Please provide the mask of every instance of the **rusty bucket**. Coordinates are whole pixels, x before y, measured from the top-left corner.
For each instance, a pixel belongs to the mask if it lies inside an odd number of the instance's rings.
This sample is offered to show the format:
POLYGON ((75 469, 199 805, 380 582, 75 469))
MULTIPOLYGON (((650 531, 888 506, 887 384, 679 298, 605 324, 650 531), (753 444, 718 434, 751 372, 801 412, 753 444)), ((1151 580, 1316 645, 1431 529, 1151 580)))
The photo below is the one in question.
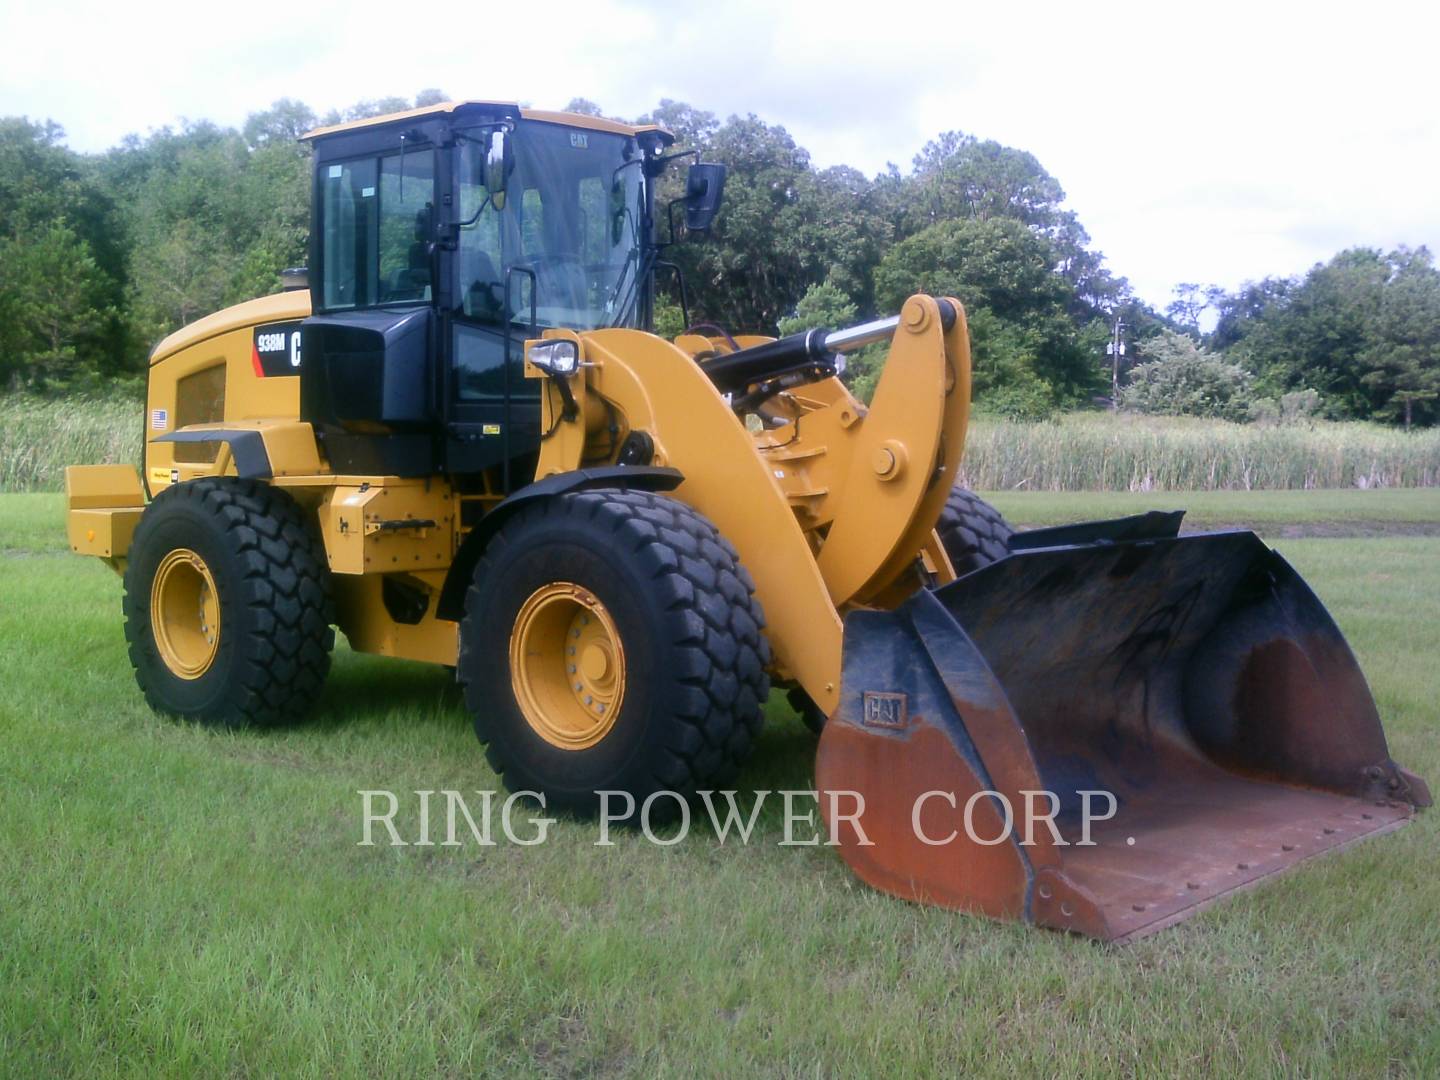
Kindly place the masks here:
POLYGON ((1178 536, 1180 514, 1154 514, 1019 535, 1012 555, 935 592, 917 593, 894 611, 857 611, 847 616, 841 705, 821 735, 816 779, 844 858, 865 882, 899 896, 1117 941, 1149 933, 1312 856, 1400 826, 1430 800, 1424 783, 1391 761, 1373 698, 1349 647, 1325 608, 1290 566, 1250 531, 1178 536), (864 799, 862 813, 840 818, 834 808, 856 809, 850 791, 864 799))

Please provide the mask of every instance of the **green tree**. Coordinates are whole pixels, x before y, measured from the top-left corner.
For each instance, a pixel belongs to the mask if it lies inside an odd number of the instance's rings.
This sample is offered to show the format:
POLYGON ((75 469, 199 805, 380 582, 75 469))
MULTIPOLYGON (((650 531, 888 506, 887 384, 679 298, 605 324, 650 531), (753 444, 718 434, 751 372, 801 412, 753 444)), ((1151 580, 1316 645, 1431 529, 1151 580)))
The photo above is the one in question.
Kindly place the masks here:
MULTIPOLYGON (((752 116, 725 119, 682 102, 664 99, 646 120, 662 123, 678 137, 676 149, 728 164, 727 203, 705 243, 675 245, 667 254, 685 269, 696 317, 738 331, 770 332, 793 321, 843 323, 893 311, 915 289, 958 294, 970 309, 979 387, 988 407, 1031 416, 1090 394, 1111 310, 1147 312, 1105 268, 1054 178, 1028 153, 952 131, 925 146, 907 175, 892 166, 874 179, 844 165, 818 170, 787 130, 752 116)), ((402 98, 363 101, 318 119, 305 103, 285 97, 250 116, 238 131, 203 121, 127 138, 106 154, 86 158, 65 149, 59 128, 14 120, 0 122, 0 235, 4 280, 16 283, 0 309, 17 313, 1 369, 12 379, 62 379, 143 371, 144 350, 161 336, 220 307, 280 288, 279 270, 305 260, 310 208, 309 157, 299 137, 315 125, 410 108, 402 98), (68 269, 50 295, 34 301, 24 282, 62 257, 68 269), (55 333, 65 305, 67 332, 55 333)), ((849 381, 863 392, 873 385, 885 348, 853 356, 849 381)), ((674 286, 663 281, 657 310, 666 330, 680 329, 674 286)), ((683 191, 684 158, 661 181, 661 210, 683 191)), ((567 108, 590 115, 605 115, 597 103, 575 98, 567 108)), ((443 101, 439 90, 423 90, 414 105, 443 101)))
POLYGON ((1224 350, 1238 343, 1253 325, 1253 321, 1259 319, 1269 311, 1284 304, 1296 283, 1289 278, 1266 278, 1257 282, 1247 282, 1234 294, 1222 293, 1215 298, 1214 306, 1217 313, 1216 325, 1209 338, 1210 347, 1219 350, 1224 350))
POLYGON ((1132 370, 1128 384, 1122 388, 1120 404, 1124 408, 1140 412, 1164 415, 1187 415, 1241 421, 1250 417, 1250 375, 1237 364, 1230 363, 1202 348, 1188 335, 1166 331, 1147 342, 1144 348, 1145 361, 1132 370))
POLYGON ((948 131, 926 145, 917 156, 903 201, 903 232, 914 233, 940 222, 961 218, 1010 218, 1045 231, 1062 225, 1060 207, 1065 191, 1031 154, 956 131, 948 131))
MULTIPOLYGON (((672 99, 662 98, 656 109, 640 118, 639 123, 656 124, 665 128, 676 137, 678 149, 706 150, 721 126, 715 114, 672 99)), ((592 105, 584 99, 574 99, 592 105)))
MULTIPOLYGON (((889 239, 889 228, 869 201, 871 185, 857 170, 839 167, 816 172, 807 154, 782 127, 766 124, 754 115, 719 122, 713 114, 670 99, 641 121, 662 124, 678 137, 675 152, 697 150, 702 158, 727 164, 726 201, 712 232, 702 243, 676 245, 669 254, 684 269, 699 316, 737 331, 773 332, 778 320, 793 310, 807 289, 829 279, 867 308, 871 300, 871 273, 889 239)), ((680 167, 662 185, 658 201, 662 208, 681 194, 685 168, 680 167)))
POLYGON ((302 104, 283 98, 269 109, 249 117, 242 133, 205 124, 158 131, 144 139, 132 138, 107 155, 100 166, 126 207, 125 228, 131 261, 129 309, 137 337, 149 345, 176 328, 228 304, 280 289, 280 270, 305 262, 309 223, 309 151, 297 138, 315 125, 314 114, 302 104))
POLYGON ((850 326, 856 321, 857 309, 855 304, 841 288, 828 281, 810 287, 797 303, 794 310, 779 321, 778 329, 781 336, 803 332, 810 329, 819 328, 834 330, 850 326))
POLYGON ((126 232, 131 254, 131 313, 140 338, 151 344, 174 329, 242 297, 234 274, 253 232, 252 209, 241 196, 251 153, 240 134, 202 123, 176 130, 162 129, 146 139, 132 141, 105 162, 127 207, 126 232))
POLYGON ((1440 356, 1440 276, 1427 249, 1402 248, 1386 253, 1370 248, 1351 248, 1312 268, 1301 280, 1271 279, 1247 286, 1222 302, 1214 341, 1257 376, 1258 387, 1270 397, 1311 387, 1320 392, 1323 410, 1332 417, 1432 423, 1440 418, 1433 402, 1440 356))
MULTIPOLYGON (((827 281, 810 287, 800 299, 794 311, 779 321, 778 330, 782 336, 800 333, 813 329, 841 330, 857 322, 857 306, 844 291, 832 282, 827 281)), ((870 346, 847 355, 842 380, 861 399, 868 402, 872 396, 888 347, 883 343, 870 346)))
POLYGON ((1172 321, 1196 336, 1201 335, 1200 320, 1203 314, 1210 306, 1211 297, 1206 288, 1198 284, 1186 282, 1176 285, 1173 290, 1174 299, 1167 307, 1165 313, 1172 321))
POLYGON ((0 366, 0 373, 9 385, 42 391, 94 384, 101 373, 93 363, 93 344, 111 324, 113 313, 106 305, 106 282, 90 250, 62 218, 27 227, 12 236, 0 237, 0 366))
POLYGON ((1435 402, 1440 395, 1440 278, 1425 248, 1392 253, 1391 261, 1396 270, 1383 291, 1379 309, 1374 313, 1373 340, 1358 359, 1367 370, 1360 380, 1371 391, 1375 418, 1391 421, 1401 420, 1408 430, 1417 419, 1424 424, 1436 422, 1435 402))
POLYGON ((1057 180, 1028 152, 951 130, 926 145, 914 160, 914 169, 906 178, 893 168, 875 182, 897 237, 902 239, 939 222, 964 218, 987 220, 1006 218, 1021 222, 1050 241, 1055 257, 1054 270, 1071 285, 1070 313, 1080 322, 1114 306, 1125 287, 1103 267, 1103 257, 1090 249, 1090 238, 1074 213, 1063 207, 1065 192, 1057 180))
POLYGON ((729 169, 724 210, 707 241, 682 249, 695 261, 702 287, 696 306, 732 330, 767 330, 776 326, 779 318, 794 306, 809 285, 824 277, 829 265, 823 253, 805 242, 813 237, 814 208, 805 197, 815 193, 808 155, 781 126, 769 126, 753 115, 743 118, 733 117, 716 131, 706 156, 726 163, 729 169))
POLYGON ((394 96, 375 99, 364 99, 343 109, 332 109, 322 117, 321 124, 326 126, 350 121, 365 119, 390 113, 405 111, 413 107, 412 102, 406 98, 394 96))
POLYGON ((253 149, 274 145, 292 146, 306 133, 317 126, 317 117, 307 105, 289 98, 280 98, 269 109, 251 114, 247 119, 242 130, 246 144, 253 149))
POLYGON ((121 316, 125 278, 125 247, 119 234, 117 206, 96 176, 91 162, 63 147, 63 130, 51 122, 37 124, 21 118, 0 119, 0 314, 0 378, 6 384, 52 389, 125 374, 130 342, 121 316))
POLYGON ((919 292, 958 297, 965 306, 970 323, 976 399, 985 405, 1021 415, 1038 415, 1085 399, 1096 388, 1098 371, 1068 310, 1073 287, 1054 271, 1054 250, 1049 240, 1015 219, 999 217, 986 220, 971 218, 940 222, 897 244, 886 254, 875 274, 877 301, 888 310, 896 310, 908 295, 919 292), (1001 388, 1014 383, 1017 393, 1001 395, 1001 388))

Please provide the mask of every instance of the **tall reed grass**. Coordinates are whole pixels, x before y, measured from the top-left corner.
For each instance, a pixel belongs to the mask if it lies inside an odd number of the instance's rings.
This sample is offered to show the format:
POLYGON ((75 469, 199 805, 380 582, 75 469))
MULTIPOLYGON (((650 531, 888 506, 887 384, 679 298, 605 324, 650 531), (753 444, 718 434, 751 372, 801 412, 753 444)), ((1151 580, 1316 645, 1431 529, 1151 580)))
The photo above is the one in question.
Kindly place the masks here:
POLYGON ((0 492, 61 490, 65 465, 81 463, 140 463, 143 403, 127 396, 105 399, 46 400, 14 395, 0 395, 0 492))
MULTIPOLYGON (((1440 429, 1407 432, 1371 424, 1322 422, 1289 426, 1247 425, 1192 419, 1077 412, 1053 422, 1021 423, 978 416, 972 420, 961 472, 967 485, 982 490, 1082 491, 1361 488, 1440 486, 1440 429)), ((64 466, 74 463, 139 463, 143 419, 141 403, 130 398, 54 401, 0 395, 0 491, 53 491, 62 488, 64 466)))
POLYGON ((1053 421, 1025 424, 976 416, 968 434, 961 474, 969 486, 982 490, 1111 491, 1162 490, 1227 490, 1408 487, 1440 486, 1440 428, 1409 432, 1366 423, 1315 422, 1298 425, 1235 424, 1223 421, 1078 412, 1053 421))

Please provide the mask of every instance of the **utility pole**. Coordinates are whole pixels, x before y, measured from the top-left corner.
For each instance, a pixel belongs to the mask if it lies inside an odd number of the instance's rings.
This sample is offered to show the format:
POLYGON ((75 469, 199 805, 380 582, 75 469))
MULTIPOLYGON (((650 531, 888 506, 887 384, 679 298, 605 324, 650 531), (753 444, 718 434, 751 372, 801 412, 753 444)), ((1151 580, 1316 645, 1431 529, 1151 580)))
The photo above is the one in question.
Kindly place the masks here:
POLYGON ((1119 366, 1120 360, 1125 354, 1125 345, 1122 334, 1128 325, 1117 315, 1114 322, 1111 342, 1107 345, 1107 353, 1111 356, 1112 366, 1112 409, 1118 408, 1119 390, 1119 366))

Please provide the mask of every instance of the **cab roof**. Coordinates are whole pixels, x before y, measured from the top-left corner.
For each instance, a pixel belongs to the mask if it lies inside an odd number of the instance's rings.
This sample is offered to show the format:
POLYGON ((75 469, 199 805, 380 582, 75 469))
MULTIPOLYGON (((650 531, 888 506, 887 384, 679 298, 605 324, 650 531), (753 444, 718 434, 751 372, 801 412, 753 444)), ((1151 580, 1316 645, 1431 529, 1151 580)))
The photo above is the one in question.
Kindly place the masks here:
POLYGON ((601 117, 558 111, 538 110, 520 106, 514 102, 490 100, 452 101, 325 126, 311 130, 301 137, 305 142, 337 134, 404 121, 474 110, 488 112, 498 109, 504 109, 522 118, 574 127, 632 136, 645 132, 659 132, 665 146, 674 141, 673 135, 658 124, 631 125, 601 117))

